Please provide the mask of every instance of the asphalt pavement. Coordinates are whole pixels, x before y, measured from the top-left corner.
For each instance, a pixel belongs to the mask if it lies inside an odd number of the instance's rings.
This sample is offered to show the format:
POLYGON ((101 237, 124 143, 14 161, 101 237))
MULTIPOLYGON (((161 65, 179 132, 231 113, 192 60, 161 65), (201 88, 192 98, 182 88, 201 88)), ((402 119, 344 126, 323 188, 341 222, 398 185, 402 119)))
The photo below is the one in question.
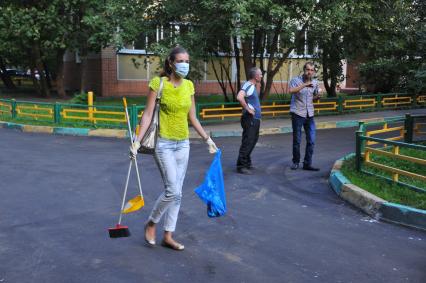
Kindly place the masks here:
MULTIPOLYGON (((216 138, 216 142, 223 152, 222 164, 224 172, 228 210, 227 216, 213 219, 207 217, 206 207, 192 191, 201 183, 213 157, 200 139, 192 140, 189 166, 184 185, 184 194, 175 237, 185 245, 185 251, 178 252, 158 246, 152 249, 144 245, 143 226, 156 199, 163 189, 159 172, 151 156, 139 156, 139 164, 146 205, 142 210, 124 217, 124 224, 129 225, 132 234, 130 238, 109 239, 107 229, 116 224, 128 163, 128 143, 126 139, 63 136, 21 132, 11 129, 0 129, 0 282, 426 282, 426 233, 374 220, 342 200, 332 191, 327 181, 330 170, 335 160, 354 151, 354 128, 318 130, 313 164, 321 168, 321 172, 291 171, 291 134, 261 136, 252 156, 255 174, 251 176, 236 174, 235 167, 240 137, 216 138)), ((132 196, 137 194, 136 183, 133 177, 129 189, 132 196)), ((162 238, 160 228, 157 234, 157 242, 162 238)))

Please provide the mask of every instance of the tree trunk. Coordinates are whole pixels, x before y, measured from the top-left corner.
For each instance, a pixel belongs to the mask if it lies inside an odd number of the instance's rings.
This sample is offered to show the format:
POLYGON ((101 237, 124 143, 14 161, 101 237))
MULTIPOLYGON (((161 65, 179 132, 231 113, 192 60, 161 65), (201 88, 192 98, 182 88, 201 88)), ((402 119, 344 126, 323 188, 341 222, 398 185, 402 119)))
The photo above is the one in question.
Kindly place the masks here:
POLYGON ((322 61, 323 73, 323 80, 324 86, 328 95, 332 94, 331 93, 331 88, 329 84, 329 77, 328 66, 325 58, 324 57, 322 61))
POLYGON ((7 72, 7 69, 5 65, 4 61, 2 57, 0 57, 0 76, 4 84, 7 89, 16 89, 16 87, 10 76, 7 72))
POLYGON ((233 99, 234 103, 236 101, 236 97, 238 93, 241 88, 241 77, 240 72, 241 68, 240 61, 240 51, 238 47, 237 38, 235 35, 233 42, 234 56, 234 57, 236 61, 236 70, 237 74, 236 81, 236 93, 233 93, 233 99))
POLYGON ((39 82, 35 75, 36 69, 35 58, 34 60, 33 50, 30 48, 28 48, 27 51, 28 56, 30 59, 30 74, 33 84, 33 86, 39 96, 42 96, 39 82))
POLYGON ((80 84, 80 93, 86 92, 87 90, 87 77, 86 79, 87 73, 87 58, 86 56, 82 56, 81 58, 80 75, 81 73, 80 84))
POLYGON ((330 83, 329 87, 330 87, 328 94, 328 97, 337 97, 336 89, 337 83, 337 74, 335 74, 331 71, 330 70, 331 75, 330 79, 330 83))
POLYGON ((328 95, 328 97, 337 97, 336 89, 337 81, 336 79, 331 79, 330 92, 328 95))
POLYGON ((49 69, 46 63, 44 62, 43 61, 43 66, 45 75, 46 77, 46 81, 47 85, 50 90, 52 89, 51 77, 49 69))
POLYGON ((222 66, 221 67, 221 71, 220 76, 216 68, 212 57, 211 59, 212 67, 216 78, 224 95, 225 101, 225 102, 229 102, 229 99, 227 95, 226 82, 225 82, 223 77, 222 66))
POLYGON ((336 72, 337 68, 333 65, 338 64, 338 63, 332 61, 332 58, 333 54, 330 54, 330 50, 324 50, 323 56, 322 57, 323 79, 324 86, 327 92, 327 96, 330 97, 335 97, 337 96, 336 89, 338 79, 338 75, 336 72))
POLYGON ((250 40, 243 40, 242 43, 242 48, 244 67, 245 71, 246 79, 248 78, 248 73, 250 68, 253 67, 252 60, 252 45, 251 38, 248 39, 250 40))
MULTIPOLYGON (((286 52, 281 54, 282 56, 278 61, 274 68, 273 63, 278 52, 278 37, 282 30, 282 22, 278 22, 275 28, 274 33, 271 44, 269 44, 269 49, 268 51, 269 55, 267 58, 268 62, 267 71, 266 69, 267 76, 267 80, 263 92, 261 99, 264 99, 268 97, 270 93, 273 84, 273 80, 275 76, 279 71, 290 54, 295 47, 289 47, 286 52)), ((302 29, 303 33, 307 26, 306 22, 302 29)))
POLYGON ((64 64, 63 57, 65 53, 65 49, 59 49, 57 50, 56 63, 56 86, 57 92, 59 97, 64 98, 66 97, 66 94, 64 86, 64 64))
MULTIPOLYGON (((231 62, 231 66, 227 66, 221 61, 220 60, 221 71, 222 69, 225 74, 226 78, 226 80, 228 83, 231 90, 231 92, 233 95, 234 98, 235 96, 235 90, 232 84, 232 80, 231 76, 230 69, 232 69, 232 64, 231 62)), ((228 102, 230 102, 229 101, 228 97, 226 97, 228 102)))
POLYGON ((35 65, 36 70, 38 71, 39 77, 38 82, 40 94, 41 96, 48 97, 50 96, 50 92, 46 79, 44 67, 41 56, 41 54, 39 42, 34 42, 32 48, 32 52, 33 58, 35 65))

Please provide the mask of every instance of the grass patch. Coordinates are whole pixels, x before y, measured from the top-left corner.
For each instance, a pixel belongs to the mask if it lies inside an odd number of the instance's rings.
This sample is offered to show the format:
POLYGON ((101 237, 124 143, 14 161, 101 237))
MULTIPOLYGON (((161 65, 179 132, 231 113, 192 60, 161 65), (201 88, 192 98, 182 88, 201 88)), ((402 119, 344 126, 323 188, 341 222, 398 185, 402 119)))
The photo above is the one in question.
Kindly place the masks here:
MULTIPOLYGON (((413 173, 421 175, 424 175, 426 171, 426 165, 419 164, 404 160, 399 160, 395 158, 389 157, 384 156, 373 153, 371 153, 370 157, 372 161, 381 164, 396 168, 413 173)), ((408 148, 400 147, 400 154, 403 155, 414 157, 422 159, 426 159, 426 151, 408 148)), ((417 179, 404 176, 400 175, 399 179, 401 182, 421 188, 426 189, 426 182, 417 179)), ((384 177, 391 178, 392 174, 377 168, 365 167, 367 171, 384 177)), ((391 152, 394 147, 388 147, 382 150, 386 151, 391 152)), ((421 144, 425 146, 425 143, 421 144)))
MULTIPOLYGON (((341 169, 342 173, 354 184, 371 193, 386 200, 387 201, 410 206, 416 208, 426 210, 426 194, 413 191, 406 187, 405 186, 390 182, 379 177, 356 171, 355 157, 354 157, 347 160, 345 160, 341 169)), ((415 185, 421 188, 426 188, 426 183, 421 181, 415 185)), ((384 172, 379 170, 374 169, 376 174, 380 174, 385 175, 384 172)), ((410 168, 418 166, 411 164, 410 168)), ((373 172, 373 168, 369 168, 368 170, 373 172)), ((401 181, 408 181, 401 178, 401 181)))

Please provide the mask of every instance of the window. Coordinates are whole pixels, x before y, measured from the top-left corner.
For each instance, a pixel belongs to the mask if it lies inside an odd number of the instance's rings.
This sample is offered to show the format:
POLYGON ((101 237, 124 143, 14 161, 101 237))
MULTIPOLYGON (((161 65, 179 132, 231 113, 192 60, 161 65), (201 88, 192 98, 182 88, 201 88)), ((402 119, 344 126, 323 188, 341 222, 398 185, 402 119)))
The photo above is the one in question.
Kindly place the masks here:
POLYGON ((300 55, 304 55, 305 53, 305 33, 304 33, 299 30, 295 33, 295 54, 300 55))
POLYGON ((148 47, 152 44, 157 42, 157 32, 158 34, 158 39, 160 36, 160 29, 156 29, 156 30, 147 31, 140 33, 140 34, 137 39, 133 42, 133 48, 135 49, 142 50, 146 50, 150 48, 148 47))
POLYGON ((313 36, 314 35, 310 36, 311 34, 308 30, 302 33, 299 29, 295 34, 295 49, 293 53, 295 56, 312 57, 315 53, 317 49, 317 46, 314 40, 313 36))

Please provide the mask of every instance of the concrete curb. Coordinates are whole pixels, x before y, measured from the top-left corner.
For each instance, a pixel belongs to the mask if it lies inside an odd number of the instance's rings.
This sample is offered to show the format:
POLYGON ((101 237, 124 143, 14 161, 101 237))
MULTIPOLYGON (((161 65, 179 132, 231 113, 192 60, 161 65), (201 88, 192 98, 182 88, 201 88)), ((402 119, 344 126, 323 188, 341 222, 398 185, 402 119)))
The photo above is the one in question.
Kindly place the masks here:
MULTIPOLYGON (((400 117, 381 117, 368 119, 352 120, 348 120, 328 122, 316 122, 316 128, 319 129, 348 128, 353 127, 357 127, 360 122, 380 122, 393 120, 397 118, 405 118, 402 116, 400 117)), ((284 126, 286 127, 262 128, 260 130, 260 135, 280 134, 291 133, 293 128, 290 126, 284 126)), ((227 131, 211 131, 210 133, 212 137, 238 137, 242 135, 242 130, 229 130, 227 131)))
POLYGON ((4 128, 13 129, 19 130, 23 132, 39 133, 63 135, 82 136, 110 137, 121 138, 127 138, 128 134, 126 130, 114 129, 100 129, 78 128, 55 127, 49 126, 41 126, 20 124, 0 121, 0 128, 4 128))
POLYGON ((354 155, 353 153, 336 161, 330 173, 329 182, 331 187, 340 197, 358 208, 375 219, 398 224, 426 231, 426 210, 417 209, 412 207, 389 202, 374 195, 353 184, 342 174, 340 170, 344 160, 349 158, 354 155))
POLYGON ((106 137, 125 138, 127 137, 127 131, 125 130, 107 129, 93 129, 95 130, 91 130, 88 132, 88 136, 106 137))
POLYGON ((64 135, 83 136, 88 136, 90 129, 78 128, 60 128, 56 127, 55 129, 54 127, 54 134, 64 135))
MULTIPOLYGON (((49 126, 43 126, 27 125, 0 121, 0 127, 20 130, 24 132, 44 133, 64 135, 83 136, 109 137, 120 138, 128 138, 127 130, 119 129, 100 129, 78 128, 57 127, 49 126)), ((396 117, 381 117, 377 118, 356 120, 347 120, 332 122, 320 122, 316 123, 317 129, 326 129, 341 128, 356 127, 360 121, 370 122, 374 121, 375 122, 386 121, 394 119, 396 117)), ((267 135, 291 133, 292 131, 292 126, 285 126, 283 127, 260 128, 260 135, 267 135)), ((242 130, 214 130, 209 132, 213 138, 218 137, 240 137, 242 134, 242 130)), ((190 131, 190 138, 199 138, 199 136, 192 131, 190 131)))

